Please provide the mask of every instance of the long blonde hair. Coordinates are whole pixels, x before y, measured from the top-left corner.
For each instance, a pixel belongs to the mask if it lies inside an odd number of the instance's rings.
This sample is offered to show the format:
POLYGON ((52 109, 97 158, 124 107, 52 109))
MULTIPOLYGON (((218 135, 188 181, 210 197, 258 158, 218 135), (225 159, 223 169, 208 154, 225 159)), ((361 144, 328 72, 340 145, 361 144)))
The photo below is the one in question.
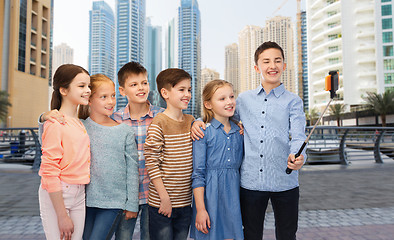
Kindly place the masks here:
MULTIPOLYGON (((90 83, 91 93, 90 97, 92 97, 99 87, 104 83, 112 83, 114 87, 115 86, 114 82, 108 77, 106 75, 102 74, 95 74, 90 77, 90 83)), ((78 118, 83 119, 85 119, 89 117, 90 115, 90 110, 89 105, 82 105, 79 107, 78 114, 78 118)))
POLYGON ((211 100, 214 94, 217 90, 218 89, 224 86, 229 86, 233 88, 232 84, 224 80, 217 79, 211 81, 206 84, 203 90, 202 96, 203 104, 203 121, 206 123, 210 122, 214 117, 214 113, 211 109, 207 109, 205 106, 205 102, 207 102, 211 100))

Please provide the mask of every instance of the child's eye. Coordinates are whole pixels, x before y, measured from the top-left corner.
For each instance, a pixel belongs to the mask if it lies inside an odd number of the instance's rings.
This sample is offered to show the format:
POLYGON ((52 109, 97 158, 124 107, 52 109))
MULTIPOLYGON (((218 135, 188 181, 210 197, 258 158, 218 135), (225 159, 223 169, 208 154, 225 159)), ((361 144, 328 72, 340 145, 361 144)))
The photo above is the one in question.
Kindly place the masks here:
POLYGON ((142 83, 145 85, 146 85, 149 83, 147 82, 142 83))
POLYGON ((115 98, 117 96, 114 94, 110 96, 113 98, 115 98))
POLYGON ((232 99, 236 96, 231 95, 233 96, 230 96, 231 100, 232 99))

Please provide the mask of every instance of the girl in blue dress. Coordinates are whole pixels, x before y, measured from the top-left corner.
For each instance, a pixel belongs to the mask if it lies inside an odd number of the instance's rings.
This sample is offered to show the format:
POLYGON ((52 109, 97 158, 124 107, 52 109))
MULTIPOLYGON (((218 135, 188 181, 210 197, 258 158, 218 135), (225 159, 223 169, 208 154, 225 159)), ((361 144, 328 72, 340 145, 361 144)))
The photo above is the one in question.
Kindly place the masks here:
POLYGON ((213 80, 204 87, 203 93, 204 115, 203 120, 206 124, 206 130, 203 130, 204 134, 204 138, 198 140, 193 143, 193 164, 192 185, 194 198, 193 207, 193 216, 191 230, 191 238, 200 239, 220 240, 227 239, 243 239, 243 234, 239 195, 240 185, 240 176, 239 171, 243 157, 243 137, 239 132, 240 128, 230 119, 234 114, 236 103, 232 86, 229 82, 222 80, 213 80))

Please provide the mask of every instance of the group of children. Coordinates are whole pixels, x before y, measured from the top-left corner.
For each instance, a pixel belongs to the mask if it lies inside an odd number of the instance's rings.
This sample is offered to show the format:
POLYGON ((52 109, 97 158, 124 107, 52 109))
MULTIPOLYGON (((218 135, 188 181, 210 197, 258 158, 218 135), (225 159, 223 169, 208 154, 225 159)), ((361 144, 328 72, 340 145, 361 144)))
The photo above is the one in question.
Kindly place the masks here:
POLYGON ((111 239, 115 232, 115 239, 132 239, 137 217, 140 211, 141 239, 187 239, 189 232, 192 239, 262 239, 265 211, 270 198, 275 212, 277 239, 295 239, 298 217, 298 170, 288 176, 285 172, 286 166, 296 171, 304 164, 304 154, 295 159, 294 155, 305 139, 305 119, 300 98, 284 89, 279 77, 286 68, 283 51, 275 42, 265 42, 257 49, 255 55, 255 69, 262 77, 261 86, 257 89, 244 92, 235 100, 232 85, 224 80, 213 80, 205 86, 202 95, 204 115, 202 121, 183 113, 191 98, 191 76, 182 69, 171 68, 162 71, 156 78, 157 88, 167 105, 166 110, 152 105, 147 100, 149 89, 146 69, 137 62, 126 63, 118 72, 119 92, 129 100, 127 106, 113 113, 115 105, 115 86, 109 78, 101 74, 89 76, 88 72, 79 66, 68 64, 60 66, 56 71, 53 82, 52 111, 40 115, 42 138, 41 184, 39 191, 40 211, 46 239, 111 239))

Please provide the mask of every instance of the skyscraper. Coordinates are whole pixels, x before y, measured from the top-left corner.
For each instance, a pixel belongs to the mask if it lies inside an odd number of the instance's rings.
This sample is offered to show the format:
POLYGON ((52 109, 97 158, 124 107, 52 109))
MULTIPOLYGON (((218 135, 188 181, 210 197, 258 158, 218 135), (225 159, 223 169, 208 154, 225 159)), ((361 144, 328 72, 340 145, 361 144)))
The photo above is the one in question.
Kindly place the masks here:
POLYGON ((91 75, 100 73, 104 74, 114 81, 115 81, 115 20, 113 11, 107 3, 103 1, 94 1, 93 4, 92 9, 89 13, 90 20, 89 25, 89 71, 91 75))
POLYGON ((147 18, 146 24, 145 39, 145 54, 144 58, 145 60, 145 66, 148 72, 148 78, 151 92, 156 90, 156 80, 155 82, 156 77, 162 69, 162 30, 160 26, 152 26, 150 18, 147 18))
POLYGON ((74 54, 74 50, 69 46, 65 43, 61 43, 61 44, 54 47, 53 56, 53 60, 52 65, 54 70, 56 70, 60 65, 65 64, 72 64, 74 60, 73 61, 74 54))
POLYGON ((238 35, 239 45, 239 78, 240 80, 239 93, 256 88, 260 83, 260 78, 259 74, 255 72, 254 65, 254 55, 255 51, 263 42, 262 36, 263 30, 261 27, 249 25, 244 27, 238 35))
MULTIPOLYGON (((208 68, 205 68, 201 70, 201 92, 202 94, 205 85, 209 82, 213 80, 218 79, 220 78, 220 74, 216 71, 212 69, 208 68)), ((203 107, 201 107, 201 117, 203 113, 203 107)))
POLYGON ((239 92, 239 63, 239 59, 238 46, 236 42, 232 44, 225 47, 225 61, 224 80, 228 81, 228 82, 232 83, 235 96, 238 96, 239 92))
POLYGON ((52 15, 53 0, 4 0, 0 5, 0 30, 1 34, 0 47, 0 51, 2 54, 0 62, 1 82, 1 90, 5 91, 10 95, 9 100, 12 105, 9 109, 7 119, 7 127, 35 127, 38 115, 48 110, 48 88, 51 77, 51 63, 50 59, 52 36, 52 15))
POLYGON ((201 65, 201 26, 200 13, 197 0, 181 0, 181 5, 178 9, 178 20, 179 18, 178 27, 178 67, 188 72, 192 77, 191 86, 192 84, 192 98, 185 113, 194 115, 195 117, 199 117, 201 106, 201 65))
POLYGON ((392 42, 392 31, 388 30, 381 34, 376 34, 375 27, 375 6, 374 1, 361 0, 359 1, 353 0, 345 1, 307 0, 306 5, 307 18, 308 60, 309 98, 309 108, 323 108, 329 100, 329 93, 324 90, 325 81, 324 79, 330 70, 339 70, 339 88, 337 92, 339 98, 333 103, 342 103, 346 104, 352 108, 364 103, 363 97, 368 92, 377 90, 378 83, 376 66, 380 62, 375 58, 379 55, 374 52, 383 49, 376 46, 375 33, 377 37, 387 37, 387 41, 392 42), (351 11, 346 11, 349 9, 354 9, 351 11))
POLYGON ((307 39, 307 34, 306 15, 306 11, 301 11, 301 17, 300 15, 301 21, 301 26, 300 30, 301 38, 301 44, 300 48, 302 48, 296 52, 301 55, 301 76, 299 73, 299 77, 301 77, 301 81, 298 81, 302 84, 301 93, 300 90, 301 96, 299 96, 303 99, 304 107, 304 109, 309 110, 309 103, 308 74, 308 70, 307 39))
POLYGON ((285 57, 286 69, 282 74, 281 81, 284 85, 287 90, 297 94, 297 91, 295 85, 296 81, 295 77, 294 56, 294 51, 293 32, 293 28, 290 16, 289 17, 276 16, 266 21, 266 25, 264 29, 263 36, 264 41, 273 41, 279 44, 282 48, 284 52, 285 57))
POLYGON ((178 56, 177 52, 178 50, 178 41, 177 37, 178 35, 177 26, 177 22, 176 18, 173 18, 166 24, 165 29, 165 43, 164 50, 165 60, 164 64, 165 64, 164 68, 173 68, 178 66, 177 60, 178 56))
POLYGON ((146 18, 145 42, 145 57, 144 55, 145 62, 145 66, 148 72, 148 79, 150 87, 150 92, 148 98, 152 105, 160 106, 164 106, 163 100, 162 100, 158 91, 157 92, 156 80, 155 82, 157 76, 162 69, 162 28, 159 26, 152 26, 150 18, 146 18))
POLYGON ((378 79, 377 84, 378 84, 377 91, 380 93, 384 92, 387 89, 394 89, 394 58, 393 60, 394 52, 393 47, 394 43, 393 36, 393 11, 393 5, 392 1, 385 1, 375 1, 375 18, 376 44, 377 63, 376 61, 378 79))
MULTIPOLYGON (((135 61, 144 64, 144 41, 145 19, 145 0, 116 0, 116 52, 117 56, 116 61, 116 72, 125 64, 131 61, 135 61)), ((124 107, 127 103, 127 99, 119 94, 117 81, 116 80, 117 100, 117 108, 124 107)))

